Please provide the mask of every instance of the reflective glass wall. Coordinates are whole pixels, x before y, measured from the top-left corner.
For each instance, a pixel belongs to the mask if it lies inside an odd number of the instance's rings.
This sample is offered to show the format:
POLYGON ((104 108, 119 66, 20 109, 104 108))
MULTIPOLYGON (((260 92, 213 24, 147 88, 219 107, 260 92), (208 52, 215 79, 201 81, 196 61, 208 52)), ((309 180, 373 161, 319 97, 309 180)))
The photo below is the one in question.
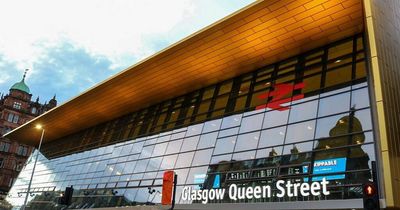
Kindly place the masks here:
MULTIPOLYGON (((234 201, 227 199, 217 202, 274 202, 361 198, 362 192, 360 184, 371 179, 371 161, 375 160, 374 141, 367 80, 361 36, 356 36, 314 51, 265 68, 226 83, 232 86, 226 94, 228 99, 221 107, 207 112, 205 121, 175 128, 152 135, 146 135, 126 141, 51 159, 41 154, 33 182, 33 193, 30 193, 30 204, 33 209, 56 209, 62 207, 56 205, 60 192, 72 184, 75 189, 73 203, 69 208, 79 208, 134 205, 146 203, 159 203, 162 180, 162 176, 165 170, 174 170, 178 175, 177 202, 183 204, 193 202, 180 199, 180 194, 184 186, 190 186, 194 189, 228 188, 232 183, 241 186, 256 186, 274 183, 278 180, 290 180, 297 183, 319 181, 323 178, 328 179, 330 195, 324 196, 302 196, 261 199, 241 199, 234 201), (327 171, 327 165, 332 163, 337 166, 327 171), (149 193, 149 187, 156 192, 149 193)), ((31 159, 15 183, 7 199, 14 205, 21 205, 25 196, 33 164, 31 159)), ((210 102, 214 108, 220 99, 219 90, 224 90, 224 83, 218 85, 218 94, 214 93, 210 102)), ((208 100, 199 100, 196 106, 200 106, 208 100)), ((195 119, 201 115, 195 114, 186 119, 195 119)))
POLYGON ((58 157, 125 141, 136 138, 157 134, 223 117, 252 110, 276 99, 278 97, 269 97, 279 84, 293 85, 304 82, 305 87, 300 89, 286 88, 285 99, 293 94, 303 94, 308 97, 350 85, 366 81, 365 56, 362 36, 358 35, 314 50, 282 61, 220 83, 144 108, 138 111, 92 127, 43 145, 42 153, 51 158, 58 157))

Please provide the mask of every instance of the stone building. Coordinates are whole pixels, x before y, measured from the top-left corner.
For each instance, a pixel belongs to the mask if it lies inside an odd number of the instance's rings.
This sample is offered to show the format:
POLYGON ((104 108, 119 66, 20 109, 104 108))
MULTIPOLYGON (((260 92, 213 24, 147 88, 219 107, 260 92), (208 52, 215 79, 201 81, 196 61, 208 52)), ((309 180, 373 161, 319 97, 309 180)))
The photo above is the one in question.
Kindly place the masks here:
POLYGON ((38 97, 33 102, 32 95, 29 88, 25 82, 26 71, 21 81, 16 83, 10 87, 8 94, 0 94, 0 170, 0 197, 6 195, 20 171, 23 167, 33 148, 33 147, 15 142, 2 137, 4 135, 10 131, 27 122, 45 112, 53 108, 57 105, 57 101, 54 96, 48 103, 41 104, 38 97))

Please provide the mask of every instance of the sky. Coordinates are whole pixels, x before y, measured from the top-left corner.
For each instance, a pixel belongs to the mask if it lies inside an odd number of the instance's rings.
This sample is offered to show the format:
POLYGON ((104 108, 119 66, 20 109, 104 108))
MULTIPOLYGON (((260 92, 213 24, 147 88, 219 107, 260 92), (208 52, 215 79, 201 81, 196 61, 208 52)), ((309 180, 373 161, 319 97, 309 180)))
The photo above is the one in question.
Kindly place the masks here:
POLYGON ((8 93, 10 87, 21 79, 25 69, 29 69, 25 80, 32 93, 32 100, 39 96, 41 103, 50 100, 56 93, 59 104, 72 98, 98 83, 199 30, 255 1, 252 0, 106 0, 9 0, 0 2, 0 93, 8 93))

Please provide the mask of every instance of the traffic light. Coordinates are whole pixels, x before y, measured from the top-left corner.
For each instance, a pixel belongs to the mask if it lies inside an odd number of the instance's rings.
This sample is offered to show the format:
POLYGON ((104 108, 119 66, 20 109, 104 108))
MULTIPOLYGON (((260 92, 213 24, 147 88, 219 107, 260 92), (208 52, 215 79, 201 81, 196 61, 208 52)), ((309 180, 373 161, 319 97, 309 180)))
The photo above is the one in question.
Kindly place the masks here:
POLYGON ((72 197, 73 193, 73 188, 72 186, 70 187, 66 187, 65 191, 61 196, 59 199, 59 204, 63 205, 67 205, 67 206, 71 204, 72 197))
POLYGON ((371 182, 368 182, 363 184, 363 202, 364 210, 378 210, 380 209, 379 204, 379 199, 378 190, 375 183, 371 182))

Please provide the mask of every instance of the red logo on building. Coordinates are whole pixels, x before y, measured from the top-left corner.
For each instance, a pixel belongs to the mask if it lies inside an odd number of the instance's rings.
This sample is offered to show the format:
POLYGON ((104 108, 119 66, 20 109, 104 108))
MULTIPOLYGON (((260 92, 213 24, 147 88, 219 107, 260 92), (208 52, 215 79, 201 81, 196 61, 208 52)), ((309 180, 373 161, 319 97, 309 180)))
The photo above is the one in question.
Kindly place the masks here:
POLYGON ((284 97, 289 94, 293 92, 294 90, 298 90, 304 88, 306 84, 302 83, 297 83, 299 84, 278 84, 274 86, 274 90, 270 92, 257 96, 261 99, 269 100, 267 99, 272 96, 272 100, 266 104, 257 106, 255 110, 266 108, 270 108, 276 110, 282 111, 290 109, 290 107, 288 106, 282 106, 282 104, 297 100, 304 98, 304 94, 299 94, 291 97, 285 98, 284 97))

